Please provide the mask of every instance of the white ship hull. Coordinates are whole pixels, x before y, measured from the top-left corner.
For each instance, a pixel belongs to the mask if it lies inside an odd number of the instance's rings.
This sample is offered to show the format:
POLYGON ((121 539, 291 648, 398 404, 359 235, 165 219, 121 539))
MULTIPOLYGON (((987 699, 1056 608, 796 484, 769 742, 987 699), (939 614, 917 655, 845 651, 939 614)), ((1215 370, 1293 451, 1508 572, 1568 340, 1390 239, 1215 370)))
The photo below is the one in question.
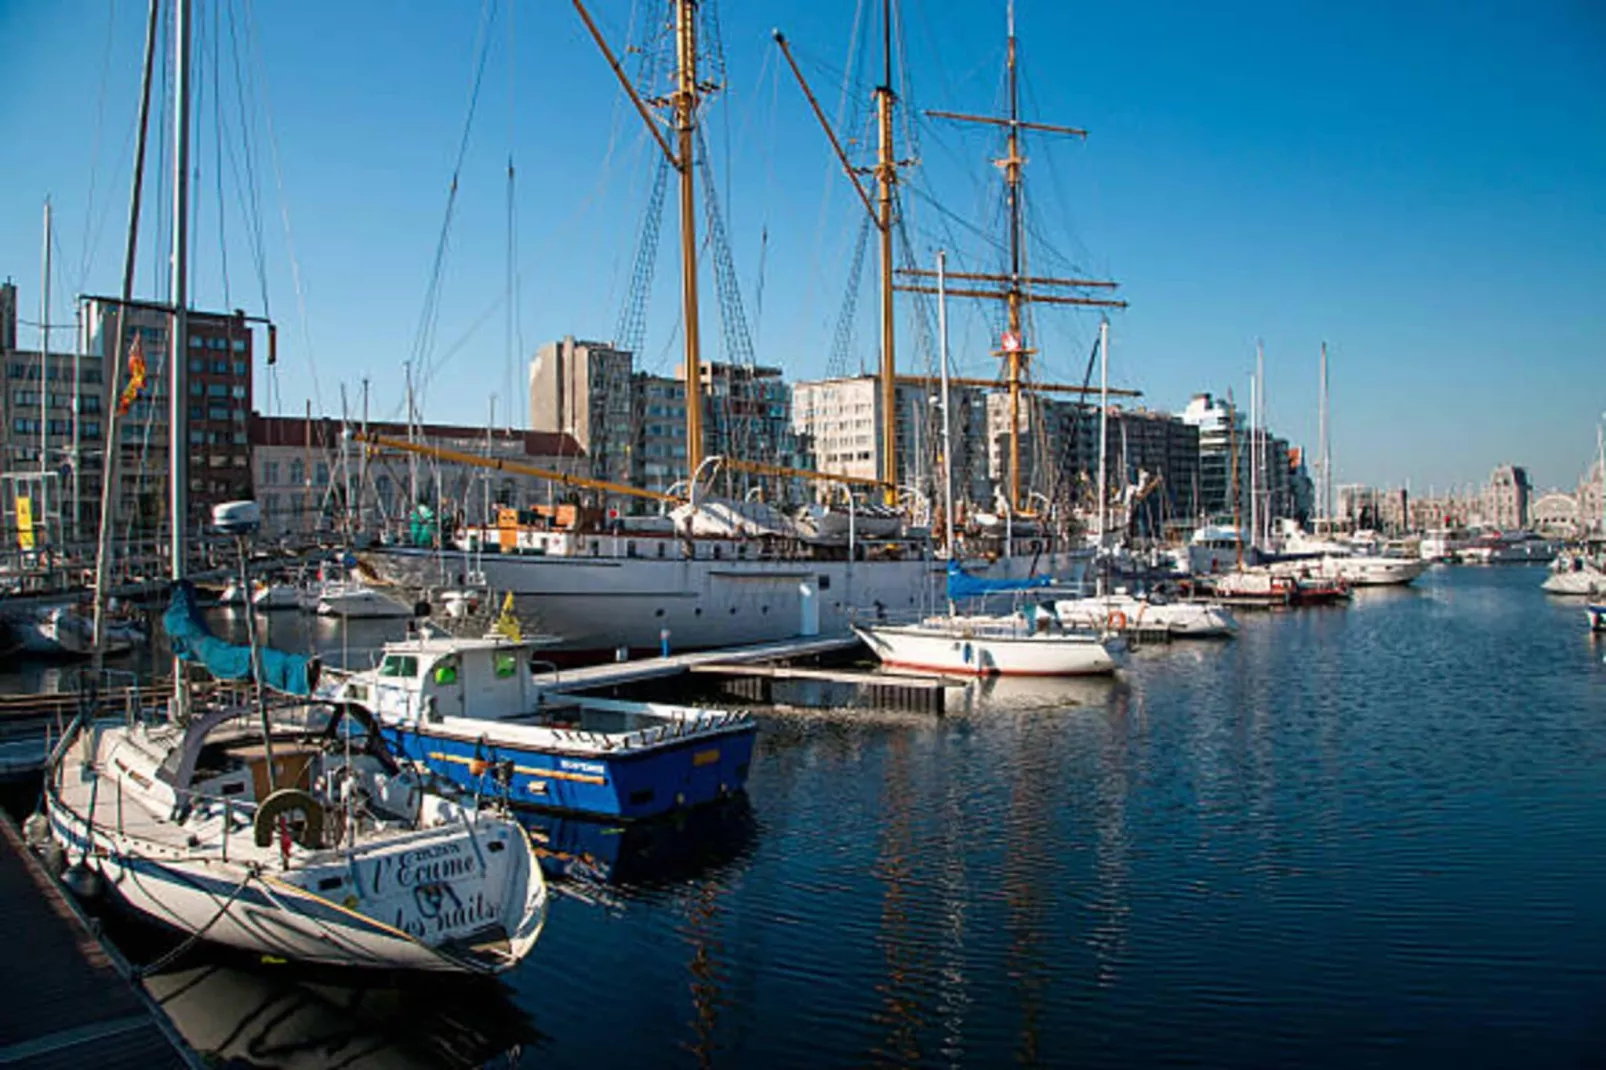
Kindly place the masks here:
MULTIPOLYGON (((810 636, 848 635, 852 615, 917 614, 941 603, 946 581, 944 561, 882 560, 875 561, 678 558, 488 554, 391 549, 363 555, 365 563, 388 582, 411 588, 427 588, 457 575, 479 570, 492 593, 513 593, 516 613, 529 628, 561 637, 560 651, 611 651, 621 647, 658 651, 666 642, 674 650, 701 649, 810 636)), ((1079 578, 1085 556, 1062 553, 1002 559, 980 573, 989 577, 1023 578, 1035 571, 1072 583, 1079 578)))
POLYGON ((1013 634, 1000 634, 995 618, 936 618, 914 625, 860 625, 854 629, 883 664, 965 675, 1080 676, 1112 673, 1119 665, 1104 640, 1092 634, 1043 633, 1031 634, 1022 629, 1013 634))
POLYGON ((1325 578, 1342 580, 1352 586, 1384 586, 1409 584, 1426 571, 1431 563, 1420 559, 1395 558, 1376 556, 1362 556, 1340 557, 1324 557, 1320 572, 1325 578))
POLYGON ((1129 595, 1056 600, 1053 604, 1055 614, 1068 626, 1095 629, 1107 628, 1113 631, 1164 632, 1176 637, 1210 638, 1233 636, 1237 630, 1237 621, 1227 607, 1209 602, 1186 602, 1154 603, 1129 595))

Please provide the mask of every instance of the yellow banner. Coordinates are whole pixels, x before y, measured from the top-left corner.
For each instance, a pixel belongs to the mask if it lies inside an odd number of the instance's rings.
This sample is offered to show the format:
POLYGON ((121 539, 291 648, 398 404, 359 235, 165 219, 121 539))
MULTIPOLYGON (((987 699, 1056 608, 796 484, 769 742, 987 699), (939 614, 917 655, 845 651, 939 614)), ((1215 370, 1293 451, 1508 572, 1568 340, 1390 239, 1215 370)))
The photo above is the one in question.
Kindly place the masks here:
POLYGON ((34 549, 35 541, 31 503, 30 497, 18 495, 15 500, 18 529, 19 548, 26 551, 34 549))

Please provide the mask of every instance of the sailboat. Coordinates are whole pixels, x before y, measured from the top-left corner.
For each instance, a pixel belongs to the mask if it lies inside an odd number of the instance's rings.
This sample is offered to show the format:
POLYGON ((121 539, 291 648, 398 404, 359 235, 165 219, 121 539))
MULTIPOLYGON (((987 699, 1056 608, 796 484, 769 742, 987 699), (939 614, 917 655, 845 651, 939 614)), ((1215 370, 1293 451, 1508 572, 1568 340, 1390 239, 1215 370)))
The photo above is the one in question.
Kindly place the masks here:
MULTIPOLYGON (((822 539, 818 531, 754 533, 721 520, 735 513, 703 490, 711 470, 758 470, 785 478, 820 479, 883 496, 882 507, 896 506, 897 456, 892 260, 897 156, 892 140, 892 50, 889 36, 884 42, 884 80, 875 90, 880 126, 874 192, 858 187, 881 241, 880 473, 873 479, 755 465, 734 457, 705 457, 703 357, 698 326, 697 133, 705 87, 699 75, 699 4, 693 0, 672 0, 677 45, 674 90, 669 96, 669 137, 580 3, 587 27, 679 179, 681 285, 689 490, 684 498, 502 461, 487 463, 583 490, 646 498, 676 518, 666 531, 616 524, 560 526, 521 522, 513 509, 496 533, 466 533, 457 545, 434 548, 387 546, 366 550, 360 557, 386 584, 425 590, 447 577, 478 569, 491 589, 513 593, 519 616, 531 628, 561 637, 557 651, 574 658, 609 656, 620 647, 656 653, 666 641, 682 651, 819 635, 848 635, 854 614, 870 605, 910 613, 940 597, 944 566, 928 533, 905 525, 892 532, 878 513, 862 534, 832 519, 822 539)), ((997 560, 969 562, 992 578, 1021 579, 1038 572, 1074 579, 1085 561, 1085 553, 1037 535, 1010 540, 997 560)), ((447 455, 426 445, 369 435, 369 444, 424 455, 447 455)), ((474 465, 482 460, 456 453, 450 459, 474 465)))
MULTIPOLYGON (((1109 674, 1117 669, 1123 641, 1110 634, 1067 627, 1049 608, 1030 601, 1008 615, 960 614, 955 607, 962 600, 1003 593, 1019 593, 1047 586, 1053 581, 1047 576, 1019 580, 979 578, 966 571, 957 560, 949 560, 946 579, 947 614, 926 616, 910 623, 856 622, 853 630, 884 665, 967 675, 1074 676, 1109 674)), ((939 253, 937 274, 939 298, 939 356, 942 366, 945 457, 951 457, 951 421, 946 419, 948 391, 945 255, 939 253)), ((944 470, 945 515, 952 517, 952 472, 944 470)))
MULTIPOLYGON (((166 719, 74 720, 49 757, 41 811, 27 822, 31 839, 60 851, 72 884, 86 894, 103 885, 145 917, 193 936, 267 955, 341 966, 498 974, 518 963, 533 947, 544 924, 548 896, 531 843, 517 823, 394 759, 364 712, 308 701, 320 670, 317 661, 258 647, 254 640, 243 648, 216 639, 206 627, 185 572, 188 484, 183 475, 184 449, 169 450, 174 591, 163 622, 174 652, 174 691, 166 719), (189 685, 185 666, 202 663, 217 680, 245 680, 254 685, 254 702, 219 687, 199 692, 189 685)), ((175 100, 175 216, 169 352, 186 336, 187 214, 190 4, 179 0, 174 10, 175 100)), ((246 573, 246 538, 261 522, 255 502, 216 506, 213 525, 238 539, 242 584, 246 573)), ((173 442, 184 442, 184 360, 170 360, 173 442)))

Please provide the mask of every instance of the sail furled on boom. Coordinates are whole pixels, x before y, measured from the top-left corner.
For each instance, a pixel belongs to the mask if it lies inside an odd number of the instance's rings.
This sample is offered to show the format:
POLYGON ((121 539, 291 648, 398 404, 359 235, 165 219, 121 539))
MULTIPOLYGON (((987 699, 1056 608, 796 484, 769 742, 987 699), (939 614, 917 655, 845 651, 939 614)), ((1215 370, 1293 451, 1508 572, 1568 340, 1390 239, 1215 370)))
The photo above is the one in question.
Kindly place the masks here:
POLYGON ((969 572, 956 560, 950 560, 947 571, 947 596, 950 602, 997 593, 1017 592, 1052 585, 1052 576, 1042 575, 1018 579, 992 579, 976 576, 969 572))

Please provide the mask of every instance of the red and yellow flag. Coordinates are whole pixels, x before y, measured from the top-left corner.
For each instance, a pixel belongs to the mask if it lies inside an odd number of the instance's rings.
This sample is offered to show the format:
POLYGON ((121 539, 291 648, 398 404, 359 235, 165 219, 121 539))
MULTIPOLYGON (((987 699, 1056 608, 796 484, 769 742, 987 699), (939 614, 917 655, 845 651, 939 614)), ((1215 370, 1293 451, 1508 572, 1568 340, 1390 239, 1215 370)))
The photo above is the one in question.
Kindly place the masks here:
POLYGON ((126 414, 145 383, 147 370, 142 347, 142 335, 136 334, 129 354, 128 367, 129 379, 119 398, 117 412, 119 416, 126 414))

